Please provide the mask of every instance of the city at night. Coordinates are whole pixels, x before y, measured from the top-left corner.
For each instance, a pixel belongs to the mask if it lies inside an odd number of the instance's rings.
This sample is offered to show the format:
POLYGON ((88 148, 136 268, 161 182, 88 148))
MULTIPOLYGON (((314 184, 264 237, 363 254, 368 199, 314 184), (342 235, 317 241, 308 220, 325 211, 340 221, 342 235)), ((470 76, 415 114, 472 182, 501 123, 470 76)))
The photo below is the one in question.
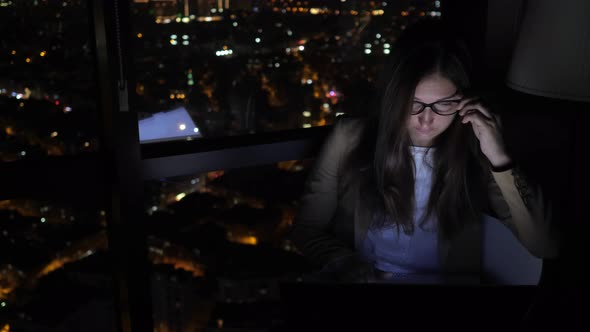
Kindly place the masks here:
MULTIPOLYGON (((555 1, 427 0, 108 0, 0 0, 0 161, 2 180, 0 203, 0 332, 147 331, 288 331, 346 329, 363 330, 392 329, 397 327, 495 329, 587 326, 586 279, 582 266, 587 260, 584 192, 589 179, 582 165, 590 98, 588 63, 587 49, 566 49, 559 36, 570 35, 568 45, 587 45, 589 27, 590 6, 582 0, 555 1), (375 150, 348 149, 370 161, 377 177, 369 185, 382 185, 377 174, 401 175, 406 168, 390 156, 407 156, 393 148, 401 134, 381 134, 396 125, 385 124, 387 99, 401 100, 406 92, 415 99, 405 129, 411 144, 412 195, 405 197, 404 180, 394 178, 378 190, 384 211, 402 220, 404 208, 386 200, 391 196, 420 208, 419 168, 414 150, 434 146, 437 159, 459 134, 439 134, 431 141, 422 140, 428 118, 432 127, 454 118, 445 115, 448 102, 467 107, 470 98, 481 98, 475 107, 498 133, 488 140, 477 122, 457 109, 455 113, 471 121, 463 132, 474 138, 476 155, 484 159, 496 193, 485 206, 476 250, 451 245, 449 257, 458 267, 477 262, 477 274, 447 270, 433 285, 421 272, 387 272, 392 253, 367 255, 366 245, 386 245, 372 226, 359 246, 359 203, 348 202, 349 159, 334 160, 356 137, 341 130, 364 118, 375 130, 363 131, 362 137, 377 140, 375 150), (463 58, 423 49, 411 54, 413 27, 425 22, 446 27, 439 36, 462 38, 471 57, 469 88, 459 89, 462 72, 448 69, 463 58), (426 79, 447 71, 455 90, 429 101, 443 86, 421 88, 426 79), (406 82, 414 62, 437 57, 434 71, 423 72, 419 81, 406 82), (368 259, 372 264, 370 276, 356 279, 368 259), (543 76, 535 66, 549 63, 555 66, 543 76), (387 149, 390 153, 381 166, 378 152, 387 149), (339 226, 351 214, 355 225, 339 226), (414 136, 411 120, 422 125, 414 136), (321 235, 314 233, 325 217, 321 235), (562 52, 546 51, 552 47, 563 47, 562 52)), ((441 173, 432 172, 433 188, 443 203, 456 196, 438 187, 459 184, 458 205, 434 210, 444 235, 447 215, 462 219, 480 196, 473 194, 475 166, 453 168, 461 154, 455 153, 455 161, 434 160, 441 173)), ((410 236, 410 257, 422 257, 427 247, 410 236)), ((359 201, 370 200, 361 187, 359 201)), ((441 259, 441 269, 453 265, 441 259)), ((389 112, 403 108, 389 105, 389 112)))

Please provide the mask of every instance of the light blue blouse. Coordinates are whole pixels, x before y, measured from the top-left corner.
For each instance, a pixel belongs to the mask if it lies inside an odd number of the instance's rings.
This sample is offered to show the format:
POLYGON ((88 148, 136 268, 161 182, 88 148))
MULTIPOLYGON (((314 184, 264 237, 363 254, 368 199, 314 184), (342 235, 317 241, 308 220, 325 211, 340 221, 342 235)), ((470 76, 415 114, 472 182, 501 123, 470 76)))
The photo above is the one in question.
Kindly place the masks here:
POLYGON ((432 184, 432 164, 434 148, 412 147, 411 151, 415 161, 415 197, 416 201, 414 217, 414 233, 410 235, 405 235, 401 226, 398 233, 395 225, 382 228, 370 227, 360 253, 379 270, 396 274, 412 274, 435 275, 439 274, 441 268, 438 253, 437 225, 433 216, 428 219, 423 227, 419 227, 419 222, 425 212, 432 184))

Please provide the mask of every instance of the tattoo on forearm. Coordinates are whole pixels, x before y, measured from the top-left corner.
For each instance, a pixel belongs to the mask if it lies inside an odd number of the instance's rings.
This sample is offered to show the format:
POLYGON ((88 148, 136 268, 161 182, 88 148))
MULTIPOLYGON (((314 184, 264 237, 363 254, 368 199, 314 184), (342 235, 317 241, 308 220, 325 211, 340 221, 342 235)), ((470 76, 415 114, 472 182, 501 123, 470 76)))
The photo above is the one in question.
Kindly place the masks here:
POLYGON ((528 209, 530 208, 529 204, 533 196, 533 192, 527 181, 526 177, 518 167, 514 167, 511 172, 514 178, 515 185, 524 203, 526 208, 528 209))

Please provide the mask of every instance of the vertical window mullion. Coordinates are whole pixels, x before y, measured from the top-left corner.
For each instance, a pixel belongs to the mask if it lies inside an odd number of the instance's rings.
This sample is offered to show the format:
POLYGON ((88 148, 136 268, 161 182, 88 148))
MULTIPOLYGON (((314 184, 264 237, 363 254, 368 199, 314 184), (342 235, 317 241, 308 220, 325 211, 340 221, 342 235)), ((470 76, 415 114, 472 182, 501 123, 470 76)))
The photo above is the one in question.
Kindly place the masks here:
POLYGON ((143 184, 140 169, 140 149, 137 122, 137 112, 129 107, 127 88, 130 81, 125 72, 130 57, 128 48, 129 24, 129 5, 127 1, 92 1, 91 13, 93 21, 96 52, 96 62, 99 87, 99 107, 102 117, 102 132, 100 136, 104 166, 109 206, 107 212, 109 247, 115 285, 118 330, 124 332, 153 331, 148 260, 145 230, 141 223, 143 184))

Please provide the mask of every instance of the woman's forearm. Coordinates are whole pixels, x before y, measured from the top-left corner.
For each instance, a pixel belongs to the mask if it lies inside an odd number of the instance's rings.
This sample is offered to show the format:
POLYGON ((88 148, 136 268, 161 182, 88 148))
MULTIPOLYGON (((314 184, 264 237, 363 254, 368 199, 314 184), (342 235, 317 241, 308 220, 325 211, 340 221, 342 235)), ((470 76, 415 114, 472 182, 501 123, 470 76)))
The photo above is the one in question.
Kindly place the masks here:
POLYGON ((510 218, 509 222, 513 225, 517 233, 518 238, 528 249, 534 255, 541 258, 549 258, 557 256, 558 246, 557 235, 551 230, 551 211, 543 200, 543 195, 540 188, 532 186, 518 167, 513 168, 499 172, 492 172, 493 177, 499 188, 504 199, 508 206, 510 214, 510 218))

